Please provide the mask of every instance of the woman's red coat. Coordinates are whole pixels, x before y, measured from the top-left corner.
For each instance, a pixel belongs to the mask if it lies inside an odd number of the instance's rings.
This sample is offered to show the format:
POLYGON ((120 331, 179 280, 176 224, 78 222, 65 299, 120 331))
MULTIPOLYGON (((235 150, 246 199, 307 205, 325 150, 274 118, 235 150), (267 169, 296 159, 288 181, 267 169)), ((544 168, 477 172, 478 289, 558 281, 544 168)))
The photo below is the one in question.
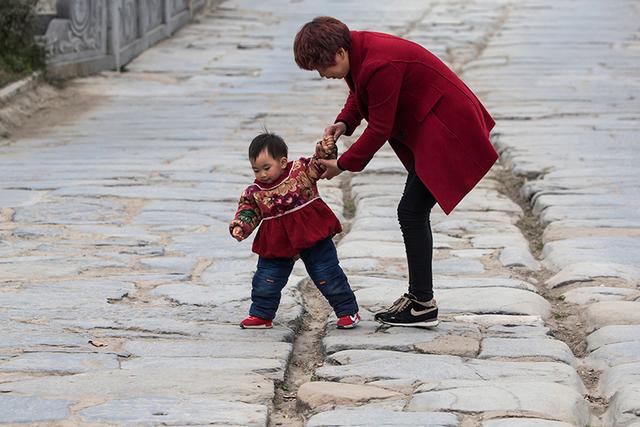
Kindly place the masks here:
POLYGON ((489 140, 489 133, 495 122, 473 93, 442 61, 418 44, 393 36, 380 33, 351 31, 352 46, 349 52, 350 72, 345 79, 350 90, 345 106, 336 119, 347 124, 347 135, 351 135, 363 118, 368 122, 367 128, 356 142, 339 157, 338 164, 341 169, 360 172, 387 140, 407 170, 414 170, 434 196, 445 213, 449 214, 463 198, 482 178, 499 157, 489 140))

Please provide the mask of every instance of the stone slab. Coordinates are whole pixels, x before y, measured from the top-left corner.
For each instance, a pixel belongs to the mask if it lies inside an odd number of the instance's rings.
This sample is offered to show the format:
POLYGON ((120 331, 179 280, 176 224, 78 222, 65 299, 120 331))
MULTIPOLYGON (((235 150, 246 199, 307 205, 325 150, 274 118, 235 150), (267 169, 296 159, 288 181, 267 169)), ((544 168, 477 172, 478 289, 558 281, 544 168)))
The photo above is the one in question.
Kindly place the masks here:
POLYGON ((620 389, 628 385, 636 384, 640 384, 640 362, 637 361, 630 363, 614 366, 603 371, 598 384, 598 391, 605 397, 609 399, 620 389))
POLYGON ((39 352, 35 353, 26 353, 13 358, 5 363, 0 362, 0 371, 5 372, 40 372, 54 374, 68 374, 92 371, 97 370, 116 369, 120 366, 116 355, 112 354, 84 353, 62 353, 39 352))
POLYGON ((19 396, 0 394, 0 423, 27 423, 62 420, 66 419, 70 414, 69 406, 74 402, 66 400, 51 400, 33 396, 19 396))
POLYGON ((374 244, 367 241, 351 241, 338 245, 338 255, 339 259, 358 258, 405 258, 406 254, 404 244, 399 242, 386 242, 383 244, 378 243, 374 244))
POLYGON ((558 271, 574 263, 587 263, 591 262, 598 263, 613 263, 634 266, 640 265, 640 239, 632 237, 583 237, 550 242, 547 242, 544 246, 542 254, 545 265, 553 271, 558 271))
POLYGON ((584 312, 584 316, 586 320, 586 329, 588 333, 607 325, 635 325, 640 324, 640 301, 610 301, 606 302, 600 302, 589 305, 584 312))
POLYGON ((490 328, 495 326, 506 327, 516 327, 520 326, 537 327, 544 327, 544 322, 540 316, 520 315, 509 315, 487 314, 481 315, 460 315, 454 316, 455 321, 475 324, 490 328))
POLYGON ((145 267, 148 267, 152 269, 160 269, 178 273, 187 274, 191 272, 197 263, 197 259, 182 257, 171 257, 163 256, 159 257, 147 258, 140 260, 140 264, 145 267))
MULTIPOLYGON (((125 343, 123 347, 124 351, 132 355, 141 357, 150 356, 177 357, 233 357, 280 358, 287 358, 292 349, 292 344, 283 342, 264 342, 257 346, 251 346, 241 341, 222 341, 166 340, 156 339, 152 341, 131 340, 125 343)), ((238 327, 238 334, 242 332, 238 327)))
POLYGON ((622 342, 604 345, 593 351, 585 358, 585 362, 597 369, 602 370, 612 366, 635 362, 640 360, 640 337, 636 341, 626 342, 622 342))
POLYGON ((148 397, 120 400, 112 400, 100 405, 89 407, 79 411, 79 417, 86 422, 94 422, 111 423, 119 425, 235 425, 262 427, 268 423, 268 406, 236 402, 231 402, 205 397, 190 396, 173 398, 169 397, 148 397))
POLYGON ((425 391, 432 386, 420 386, 409 403, 407 409, 419 411, 444 411, 483 412, 502 411, 512 413, 533 414, 543 414, 556 420, 570 423, 574 425, 585 425, 589 418, 589 405, 575 389, 557 383, 532 381, 524 383, 513 383, 507 382, 466 387, 450 388, 441 390, 436 386, 434 391, 425 391))
POLYGON ((351 405, 351 406, 368 402, 372 400, 396 398, 403 396, 399 393, 368 385, 348 384, 335 383, 335 382, 314 381, 302 384, 299 388, 297 394, 297 404, 299 408, 309 409, 313 410, 328 405, 351 405))
POLYGON ((474 347, 478 346, 479 333, 478 328, 472 325, 449 322, 441 322, 436 329, 408 328, 381 328, 379 322, 369 321, 362 321, 354 331, 348 331, 348 338, 345 340, 345 331, 335 329, 330 325, 323 342, 327 354, 349 349, 379 349, 403 351, 413 351, 425 348, 426 344, 434 341, 441 342, 440 338, 449 337, 453 338, 468 335, 470 340, 476 343, 474 347))
POLYGON ((39 203, 34 205, 16 209, 14 221, 26 223, 53 224, 76 224, 80 223, 89 224, 123 224, 126 215, 124 207, 120 204, 107 200, 93 200, 89 202, 83 202, 67 201, 39 203))
POLYGON ((594 286, 571 289, 563 294, 567 302, 580 305, 586 305, 598 302, 609 301, 619 301, 637 299, 640 295, 640 291, 632 289, 626 288, 606 286, 594 286))
POLYGON ((461 258, 454 257, 440 260, 434 260, 432 264, 432 270, 434 274, 454 274, 458 275, 473 274, 481 274, 485 272, 485 269, 483 265, 479 260, 467 258, 461 258))
POLYGON ((586 337, 587 347, 587 351, 591 352, 603 346, 611 344, 628 342, 632 342, 640 340, 640 325, 609 325, 597 330, 586 337))
POLYGON ((548 381, 566 385, 581 391, 583 387, 582 382, 573 368, 563 363, 555 362, 517 362, 470 359, 466 360, 455 356, 439 355, 415 354, 383 350, 345 350, 330 355, 327 360, 337 365, 326 365, 317 369, 316 374, 325 380, 340 381, 355 378, 365 382, 386 379, 411 379, 422 382, 430 382, 450 380, 469 380, 476 381, 480 378, 485 381, 548 381), (394 370, 389 370, 388 366, 394 366, 394 370), (429 366, 428 371, 423 368, 429 366))
MULTIPOLYGON (((500 287, 527 290, 532 292, 536 292, 536 287, 526 281, 503 277, 456 277, 437 275, 434 278, 436 292, 441 289, 483 288, 489 288, 500 287)), ((373 287, 377 287, 386 288, 393 287, 399 290, 407 287, 407 279, 401 279, 362 275, 353 274, 349 276, 350 284, 358 288, 373 287)))
POLYGON ((540 264, 532 255, 528 248, 524 247, 505 247, 501 252, 499 256, 499 260, 502 265, 506 267, 525 267, 533 270, 537 270, 540 268, 540 264))
POLYGON ((459 423, 457 418, 454 414, 429 412, 403 412, 380 409, 367 409, 339 409, 325 412, 315 415, 306 422, 306 427, 336 426, 414 426, 419 425, 425 427, 459 427, 459 423))
POLYGON ((211 398, 250 403, 266 404, 273 399, 273 382, 260 375, 252 374, 238 375, 221 373, 215 370, 199 369, 162 368, 161 369, 112 370, 83 373, 69 376, 54 376, 12 381, 0 384, 0 392, 13 392, 23 394, 37 394, 45 398, 59 398, 72 400, 109 397, 115 399, 137 398, 154 395, 160 397, 174 397, 184 395, 206 395, 211 398))
POLYGON ((546 281, 546 286, 550 288, 554 288, 572 283, 572 282, 591 281, 595 278, 602 277, 616 277, 631 281, 640 279, 640 268, 634 266, 614 263, 594 262, 579 262, 568 265, 546 281))
POLYGON ((605 425, 614 426, 625 426, 634 425, 640 422, 640 384, 623 386, 612 398, 608 408, 603 417, 605 425))
POLYGON ((533 418, 501 418, 483 422, 482 427, 571 427, 575 425, 571 424, 559 421, 555 421, 547 419, 533 418))
POLYGON ((482 349, 478 357, 481 359, 504 358, 524 358, 549 359, 562 362, 573 366, 575 363, 575 359, 570 349, 564 342, 549 338, 486 338, 482 340, 482 349))

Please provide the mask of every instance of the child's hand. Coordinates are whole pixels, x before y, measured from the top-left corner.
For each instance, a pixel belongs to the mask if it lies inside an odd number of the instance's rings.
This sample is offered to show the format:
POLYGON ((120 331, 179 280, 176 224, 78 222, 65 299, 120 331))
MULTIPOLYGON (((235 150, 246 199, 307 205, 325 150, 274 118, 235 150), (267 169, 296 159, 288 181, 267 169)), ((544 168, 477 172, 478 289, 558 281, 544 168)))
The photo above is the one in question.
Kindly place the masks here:
POLYGON ((329 156, 333 154, 335 151, 335 140, 332 135, 330 135, 323 138, 323 139, 320 143, 325 156, 329 156))
POLYGON ((335 140, 332 135, 330 135, 322 139, 322 144, 325 151, 332 151, 335 147, 335 140))
POLYGON ((244 240, 244 237, 242 233, 242 228, 239 226, 235 226, 232 231, 232 235, 236 240, 240 242, 240 241, 244 240))

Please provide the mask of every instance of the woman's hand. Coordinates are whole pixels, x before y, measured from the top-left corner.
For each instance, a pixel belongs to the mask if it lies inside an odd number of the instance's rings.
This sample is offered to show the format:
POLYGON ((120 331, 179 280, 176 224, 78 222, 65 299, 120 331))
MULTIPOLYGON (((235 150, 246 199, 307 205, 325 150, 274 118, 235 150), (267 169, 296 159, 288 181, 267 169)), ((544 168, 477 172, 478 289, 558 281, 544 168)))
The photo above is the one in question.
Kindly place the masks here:
POLYGON ((232 235, 237 241, 241 241, 245 239, 244 238, 242 234, 242 228, 239 226, 235 226, 232 231, 232 235))
POLYGON ((321 175, 320 179, 330 179, 338 175, 344 171, 338 168, 337 163, 337 159, 318 159, 319 163, 326 168, 325 172, 321 175))
POLYGON ((345 133, 347 129, 345 123, 343 122, 338 122, 328 126, 324 129, 323 138, 325 138, 329 136, 333 136, 334 141, 337 141, 339 137, 345 133))

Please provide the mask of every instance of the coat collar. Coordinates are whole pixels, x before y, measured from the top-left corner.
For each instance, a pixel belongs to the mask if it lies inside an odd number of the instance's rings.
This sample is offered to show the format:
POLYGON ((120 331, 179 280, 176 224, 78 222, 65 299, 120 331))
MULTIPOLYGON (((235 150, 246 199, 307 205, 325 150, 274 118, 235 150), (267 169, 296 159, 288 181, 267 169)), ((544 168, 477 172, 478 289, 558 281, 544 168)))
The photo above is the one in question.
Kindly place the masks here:
POLYGON ((352 91, 355 89, 355 81, 357 83, 363 60, 363 33, 359 31, 351 31, 351 48, 349 52, 349 61, 350 71, 345 78, 346 81, 352 91))

